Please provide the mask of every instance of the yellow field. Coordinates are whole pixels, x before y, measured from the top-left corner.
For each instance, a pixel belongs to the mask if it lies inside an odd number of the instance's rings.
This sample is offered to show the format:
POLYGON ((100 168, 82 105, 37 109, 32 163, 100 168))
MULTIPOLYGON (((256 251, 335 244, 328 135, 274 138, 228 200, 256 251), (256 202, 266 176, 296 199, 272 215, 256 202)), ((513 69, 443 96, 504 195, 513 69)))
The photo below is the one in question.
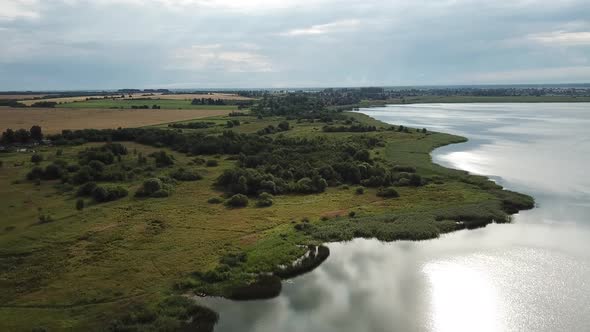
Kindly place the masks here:
MULTIPOLYGON (((111 95, 118 97, 125 95, 125 98, 117 98, 118 100, 139 99, 153 99, 176 100, 191 100, 197 98, 208 98, 228 100, 252 100, 252 98, 244 97, 234 94, 215 93, 207 94, 176 94, 166 95, 159 93, 144 93, 126 94, 119 93, 111 95)), ((33 98, 38 97, 36 98, 47 96, 45 95, 7 95, 3 96, 0 96, 0 99, 26 99, 30 99, 28 100, 22 100, 21 103, 30 106, 35 103, 45 101, 60 103, 68 103, 80 101, 85 101, 89 98, 98 98, 102 99, 104 96, 91 95, 85 96, 68 97, 58 98, 51 98, 29 100, 33 98)))
POLYGON ((139 110, 129 109, 122 110, 116 109, 79 109, 69 108, 65 109, 55 108, 18 108, 0 107, 0 131, 7 128, 18 129, 23 128, 27 129, 34 125, 40 125, 45 133, 58 133, 65 129, 83 129, 87 128, 102 129, 125 127, 138 127, 215 116, 228 114, 232 110, 210 110, 194 109, 172 110, 161 110, 143 109, 139 110))

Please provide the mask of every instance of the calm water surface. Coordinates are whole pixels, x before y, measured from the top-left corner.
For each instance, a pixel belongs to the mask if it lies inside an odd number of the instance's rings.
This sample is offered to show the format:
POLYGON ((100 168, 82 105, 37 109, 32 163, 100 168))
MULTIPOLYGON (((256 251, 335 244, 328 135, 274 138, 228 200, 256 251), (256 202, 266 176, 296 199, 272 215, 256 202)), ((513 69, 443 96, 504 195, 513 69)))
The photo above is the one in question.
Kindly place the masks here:
POLYGON ((372 239, 330 244, 331 257, 313 272, 286 282, 280 297, 265 301, 235 302, 221 299, 202 299, 198 300, 220 312, 221 319, 215 331, 315 331, 454 331, 590 331, 590 167, 590 103, 574 104, 446 104, 404 105, 360 110, 381 121, 458 134, 470 138, 468 143, 444 147, 435 151, 432 159, 443 165, 489 176, 506 187, 533 195, 539 204, 537 209, 520 213, 511 225, 490 225, 484 229, 456 232, 431 241, 382 243, 372 239))

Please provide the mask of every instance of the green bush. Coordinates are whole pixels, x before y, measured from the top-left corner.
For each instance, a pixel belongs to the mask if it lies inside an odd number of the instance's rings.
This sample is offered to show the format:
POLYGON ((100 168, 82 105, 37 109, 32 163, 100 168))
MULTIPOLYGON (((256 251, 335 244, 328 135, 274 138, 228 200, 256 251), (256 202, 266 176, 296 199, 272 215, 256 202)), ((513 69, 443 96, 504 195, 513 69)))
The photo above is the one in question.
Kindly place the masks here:
POLYGON ((92 192, 92 196, 96 202, 107 202, 117 200, 127 196, 129 192, 125 188, 118 186, 97 186, 92 192))
POLYGON ((223 203, 223 200, 221 198, 217 197, 213 197, 209 199, 208 198, 208 203, 211 204, 219 204, 223 203))
POLYGON ((357 195, 361 195, 364 194, 364 187, 357 187, 355 191, 355 192, 357 195))
POLYGON ((232 196, 226 201, 226 205, 232 207, 243 207, 247 206, 249 202, 248 197, 242 194, 237 194, 232 196))
POLYGON ((212 160, 207 160, 206 165, 208 167, 215 167, 219 165, 218 161, 216 160, 210 159, 212 160))
POLYGON ((83 210, 85 206, 85 203, 83 199, 78 199, 76 202, 76 209, 79 210, 83 210))
POLYGON ((392 198, 399 197, 399 193, 392 187, 387 187, 385 188, 380 188, 377 193, 377 196, 387 198, 392 198))
POLYGON ((92 195, 92 193, 97 186, 98 185, 94 182, 87 182, 78 188, 77 195, 78 196, 88 196, 92 195))
POLYGON ((163 178, 152 178, 145 180, 141 188, 137 191, 135 195, 139 197, 149 197, 158 198, 169 197, 171 189, 171 184, 174 180, 170 178, 165 177, 163 178))
POLYGON ((272 195, 268 193, 264 192, 259 195, 256 205, 259 207, 267 207, 272 206, 273 202, 273 195, 272 195))
POLYGON ((201 180, 203 177, 198 173, 194 171, 187 170, 183 168, 179 168, 170 174, 171 177, 179 181, 194 181, 201 180))
POLYGON ((38 164, 44 160, 43 156, 40 154, 36 153, 31 156, 31 162, 38 164))

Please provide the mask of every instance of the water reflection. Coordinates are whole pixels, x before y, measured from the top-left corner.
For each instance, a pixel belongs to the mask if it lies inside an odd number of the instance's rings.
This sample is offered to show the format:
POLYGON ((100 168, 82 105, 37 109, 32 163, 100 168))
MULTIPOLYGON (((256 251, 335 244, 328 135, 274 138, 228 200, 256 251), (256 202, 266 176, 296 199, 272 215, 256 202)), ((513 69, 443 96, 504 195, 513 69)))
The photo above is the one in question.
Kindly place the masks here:
POLYGON ((464 104, 401 106, 364 110, 367 114, 388 122, 457 133, 469 137, 470 142, 437 150, 434 157, 437 162, 493 177, 506 186, 533 194, 540 204, 540 208, 517 215, 514 224, 489 226, 483 229, 453 233, 432 241, 383 243, 358 239, 350 242, 330 244, 331 255, 326 262, 313 272, 287 282, 280 297, 268 301, 234 302, 221 299, 200 299, 222 315, 216 331, 355 331, 590 331, 590 201, 589 197, 590 179, 584 176, 590 150, 590 104, 496 104, 476 105, 464 104))

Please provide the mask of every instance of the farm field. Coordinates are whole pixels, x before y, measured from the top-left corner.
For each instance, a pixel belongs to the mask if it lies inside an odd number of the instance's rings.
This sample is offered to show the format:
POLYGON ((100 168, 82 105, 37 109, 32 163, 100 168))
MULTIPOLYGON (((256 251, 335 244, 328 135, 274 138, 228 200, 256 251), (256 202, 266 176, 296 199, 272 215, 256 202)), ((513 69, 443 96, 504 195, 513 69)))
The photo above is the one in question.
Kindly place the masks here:
MULTIPOLYGON (((141 99, 168 100, 191 100, 195 98, 206 98, 219 99, 231 101, 245 101, 252 100, 252 98, 244 97, 234 94, 215 93, 207 94, 173 94, 151 93, 136 93, 130 94, 116 93, 111 96, 118 98, 116 99, 105 99, 112 101, 134 100, 141 99), (124 98, 119 97, 124 96, 124 98)), ((16 99, 21 100, 21 103, 30 106, 37 102, 42 102, 46 101, 51 102, 55 102, 60 104, 64 104, 78 102, 85 102, 90 98, 96 98, 102 99, 97 101, 103 101, 102 98, 105 96, 99 95, 76 96, 72 97, 48 98, 38 99, 48 95, 0 95, 0 99, 16 99)))
POLYGON ((237 110, 237 105, 192 105, 190 100, 179 100, 157 99, 159 100, 145 99, 101 99, 99 100, 91 100, 59 104, 59 107, 68 108, 81 108, 104 109, 129 109, 133 107, 140 107, 147 106, 150 108, 154 105, 158 106, 162 109, 192 109, 205 110, 209 109, 222 110, 237 110))
POLYGON ((15 129, 22 128, 29 128, 34 125, 41 125, 45 133, 58 133, 65 129, 81 129, 88 128, 105 129, 123 127, 139 127, 171 122, 195 119, 206 117, 228 114, 233 108, 213 107, 194 109, 172 109, 168 110, 154 109, 91 109, 69 108, 18 108, 0 107, 0 128, 11 128, 15 129))

